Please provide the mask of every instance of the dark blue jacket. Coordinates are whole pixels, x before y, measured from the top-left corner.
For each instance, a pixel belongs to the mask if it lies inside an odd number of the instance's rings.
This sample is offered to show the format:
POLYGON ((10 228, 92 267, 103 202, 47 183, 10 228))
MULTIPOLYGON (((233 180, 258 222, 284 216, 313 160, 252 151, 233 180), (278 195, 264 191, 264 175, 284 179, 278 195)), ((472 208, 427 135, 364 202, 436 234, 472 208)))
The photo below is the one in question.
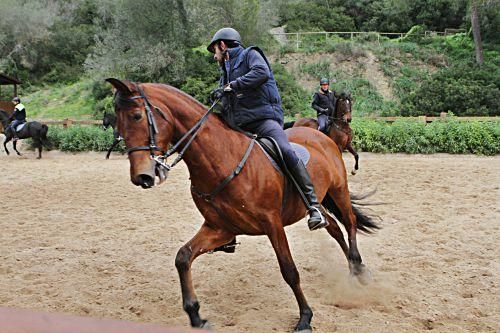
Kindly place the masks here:
POLYGON ((15 106, 14 111, 10 118, 13 120, 16 120, 24 122, 26 121, 26 112, 25 108, 23 104, 20 103, 15 106))
POLYGON ((317 111, 318 116, 322 114, 327 115, 331 117, 335 116, 336 101, 335 92, 329 90, 326 92, 320 89, 319 91, 315 93, 313 97, 312 108, 317 111))
POLYGON ((227 121, 241 127, 255 121, 267 119, 273 119, 283 124, 283 110, 281 104, 281 98, 270 66, 263 52, 258 47, 250 47, 245 49, 240 46, 228 50, 229 54, 229 60, 225 62, 220 82, 221 86, 230 83, 234 93, 230 98, 231 108, 227 109, 224 115, 227 121))

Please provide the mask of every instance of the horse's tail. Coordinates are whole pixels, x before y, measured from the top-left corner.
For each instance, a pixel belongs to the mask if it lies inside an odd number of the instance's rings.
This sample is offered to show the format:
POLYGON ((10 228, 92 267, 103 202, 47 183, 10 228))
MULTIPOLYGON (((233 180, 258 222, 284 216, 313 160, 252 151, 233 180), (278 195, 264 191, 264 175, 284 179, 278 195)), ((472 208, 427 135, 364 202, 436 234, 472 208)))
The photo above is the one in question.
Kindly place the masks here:
POLYGON ((292 128, 295 122, 296 121, 292 121, 284 123, 283 129, 285 129, 292 128))
POLYGON ((47 137, 48 130, 48 126, 46 124, 42 124, 40 132, 40 138, 41 142, 46 148, 51 149, 52 147, 52 145, 50 141, 47 137))
MULTIPOLYGON (((357 225, 358 230, 367 234, 371 234, 377 230, 381 228, 378 224, 374 222, 374 216, 371 216, 362 211, 358 206, 366 206, 371 204, 365 204, 358 202, 361 200, 372 195, 374 192, 367 194, 362 196, 350 195, 351 199, 352 207, 354 213, 356 217, 357 225)), ((322 204, 327 210, 338 218, 340 222, 346 226, 346 224, 342 216, 342 214, 339 208, 336 204, 331 196, 327 193, 325 197, 322 202, 322 204)))

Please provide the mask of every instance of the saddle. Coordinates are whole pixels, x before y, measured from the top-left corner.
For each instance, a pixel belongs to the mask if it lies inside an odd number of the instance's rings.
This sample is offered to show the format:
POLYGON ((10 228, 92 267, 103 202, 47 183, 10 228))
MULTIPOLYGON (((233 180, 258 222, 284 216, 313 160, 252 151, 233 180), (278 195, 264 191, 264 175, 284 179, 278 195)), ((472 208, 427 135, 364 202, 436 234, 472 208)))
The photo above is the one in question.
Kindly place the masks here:
POLYGON ((20 124, 14 129, 17 134, 19 132, 26 126, 27 122, 24 122, 20 124))
MULTIPOLYGON (((285 163, 280 149, 277 143, 273 138, 269 137, 257 137, 257 142, 268 158, 273 166, 284 175, 290 176, 285 163)), ((306 148, 301 145, 292 142, 290 143, 296 154, 299 159, 307 166, 310 158, 310 154, 306 148)))

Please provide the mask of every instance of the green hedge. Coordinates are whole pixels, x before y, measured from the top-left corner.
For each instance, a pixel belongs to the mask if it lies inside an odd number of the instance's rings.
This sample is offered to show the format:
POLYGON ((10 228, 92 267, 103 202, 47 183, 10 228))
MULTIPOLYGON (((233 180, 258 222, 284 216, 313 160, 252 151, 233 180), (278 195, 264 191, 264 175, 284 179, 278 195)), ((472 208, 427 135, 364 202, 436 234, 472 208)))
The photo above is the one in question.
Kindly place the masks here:
MULTIPOLYGON (((414 120, 400 119, 391 124, 382 121, 372 120, 354 119, 351 125, 354 132, 353 144, 359 151, 393 153, 399 152, 408 153, 422 153, 426 154, 435 153, 494 155, 500 154, 500 121, 471 121, 463 122, 452 117, 446 120, 437 121, 427 124, 414 120)), ((73 152, 88 151, 106 151, 111 145, 113 141, 112 130, 103 131, 101 127, 95 126, 74 126, 65 129, 59 126, 50 126, 48 134, 54 149, 73 152)), ((123 150, 125 146, 121 145, 118 149, 123 150)))
POLYGON ((500 153, 500 121, 483 122, 477 121, 462 122, 453 118, 449 120, 437 121, 427 124, 413 120, 398 120, 391 124, 382 121, 354 119, 351 125, 354 132, 353 145, 359 150, 371 152, 385 152, 422 153, 426 154, 435 153, 496 155, 500 153))
MULTIPOLYGON (((68 128, 64 128, 60 126, 49 126, 48 137, 52 144, 52 148, 64 151, 74 152, 87 151, 107 151, 113 142, 113 131, 109 128, 106 132, 99 126, 73 126, 68 128)), ((119 145, 118 150, 123 150, 123 145, 119 145)))

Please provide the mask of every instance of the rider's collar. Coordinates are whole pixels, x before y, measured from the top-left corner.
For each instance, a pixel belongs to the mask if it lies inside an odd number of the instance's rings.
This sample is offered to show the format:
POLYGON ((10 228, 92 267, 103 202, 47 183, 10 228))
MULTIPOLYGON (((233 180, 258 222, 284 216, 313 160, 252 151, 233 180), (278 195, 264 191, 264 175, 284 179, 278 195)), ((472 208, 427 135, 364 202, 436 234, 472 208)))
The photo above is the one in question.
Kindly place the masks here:
POLYGON ((233 48, 228 48, 227 51, 229 55, 229 59, 236 59, 239 54, 239 53, 243 51, 243 47, 239 45, 233 48))

